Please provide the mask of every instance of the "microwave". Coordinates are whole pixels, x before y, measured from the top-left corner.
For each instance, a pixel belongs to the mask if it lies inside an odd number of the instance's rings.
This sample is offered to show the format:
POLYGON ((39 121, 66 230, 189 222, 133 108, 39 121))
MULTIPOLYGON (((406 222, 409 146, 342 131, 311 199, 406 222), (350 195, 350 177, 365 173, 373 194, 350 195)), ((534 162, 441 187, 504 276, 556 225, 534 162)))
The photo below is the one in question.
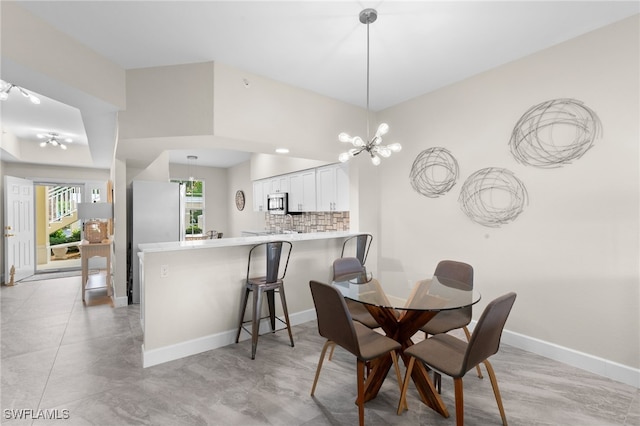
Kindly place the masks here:
POLYGON ((279 214, 283 215, 288 213, 288 193, 284 192, 278 192, 278 193, 267 194, 267 209, 269 213, 274 214, 279 214))

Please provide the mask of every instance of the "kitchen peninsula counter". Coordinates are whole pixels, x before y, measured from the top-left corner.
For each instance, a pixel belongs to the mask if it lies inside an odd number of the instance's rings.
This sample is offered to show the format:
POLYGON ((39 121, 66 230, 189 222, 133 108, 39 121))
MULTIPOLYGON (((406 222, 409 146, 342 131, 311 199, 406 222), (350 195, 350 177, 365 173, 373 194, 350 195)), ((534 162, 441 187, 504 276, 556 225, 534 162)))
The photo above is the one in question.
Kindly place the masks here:
POLYGON ((340 238, 346 238, 360 233, 361 232, 340 231, 335 232, 295 233, 289 233, 271 234, 241 237, 213 239, 183 241, 139 244, 138 248, 143 253, 171 250, 187 250, 217 247, 226 247, 248 245, 253 245, 264 242, 282 240, 294 242, 301 241, 322 240, 340 238))
MULTIPOLYGON (((246 275, 248 254, 251 247, 259 243, 278 240, 292 241, 293 248, 285 279, 288 309, 292 325, 300 324, 315 319, 315 312, 308 284, 311 279, 329 282, 332 262, 340 256, 343 240, 359 232, 320 232, 316 233, 298 233, 159 243, 139 244, 139 250, 141 290, 140 311, 143 334, 142 356, 143 368, 235 343, 235 337, 246 275)), ((240 340, 249 339, 249 335, 243 331, 240 340)), ((247 345, 247 356, 250 357, 250 349, 247 345)), ((261 356, 259 346, 256 357, 261 356)), ((279 316, 282 308, 277 306, 279 316)), ((261 333, 266 332, 268 328, 261 329, 261 333)), ((279 339, 278 332, 274 338, 279 339)))

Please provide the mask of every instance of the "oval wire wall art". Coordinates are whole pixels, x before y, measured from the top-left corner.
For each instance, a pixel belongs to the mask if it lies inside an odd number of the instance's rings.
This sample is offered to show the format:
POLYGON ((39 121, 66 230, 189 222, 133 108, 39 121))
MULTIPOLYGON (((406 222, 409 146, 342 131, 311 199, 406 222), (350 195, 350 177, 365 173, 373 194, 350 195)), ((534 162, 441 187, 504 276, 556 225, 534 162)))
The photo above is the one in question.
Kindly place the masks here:
POLYGON ((509 143, 511 152, 517 161, 523 164, 543 168, 553 168, 562 166, 582 157, 593 145, 595 138, 601 135, 601 125, 597 115, 580 101, 573 99, 555 99, 537 105, 529 109, 518 121, 512 133, 509 143))
POLYGON ((422 151, 416 158, 413 163, 410 173, 410 180, 412 188, 417 192, 429 198, 436 198, 448 192, 457 182, 459 170, 458 164, 456 160, 446 148, 434 147, 422 151))
POLYGON ((460 206, 464 213, 473 221, 481 225, 489 227, 497 227, 511 222, 516 219, 528 203, 528 195, 524 184, 509 170, 497 168, 485 168, 474 173, 466 180, 461 189, 459 200, 460 206))

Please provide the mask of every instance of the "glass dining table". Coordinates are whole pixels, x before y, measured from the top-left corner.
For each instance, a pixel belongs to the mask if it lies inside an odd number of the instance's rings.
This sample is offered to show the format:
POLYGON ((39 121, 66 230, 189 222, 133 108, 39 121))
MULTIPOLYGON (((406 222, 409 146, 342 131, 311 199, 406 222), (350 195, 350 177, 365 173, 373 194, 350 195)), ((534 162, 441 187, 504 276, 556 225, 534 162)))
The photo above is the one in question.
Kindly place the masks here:
MULTIPOLYGON (((367 273, 363 273, 340 278, 340 281, 333 281, 333 285, 338 288, 345 298, 363 304, 388 336, 401 344, 400 355, 406 367, 409 361, 409 356, 404 354, 404 350, 414 344, 412 337, 430 320, 442 311, 464 308, 477 303, 481 297, 479 292, 471 288, 467 284, 444 277, 435 276, 431 278, 420 280, 412 284, 392 275, 382 275, 380 280, 367 273)), ((428 375, 426 369, 414 368, 411 376, 422 401, 427 405, 445 417, 449 416, 448 411, 428 375)), ((365 392, 365 401, 375 398, 392 365, 391 355, 376 360, 372 368, 365 392)))

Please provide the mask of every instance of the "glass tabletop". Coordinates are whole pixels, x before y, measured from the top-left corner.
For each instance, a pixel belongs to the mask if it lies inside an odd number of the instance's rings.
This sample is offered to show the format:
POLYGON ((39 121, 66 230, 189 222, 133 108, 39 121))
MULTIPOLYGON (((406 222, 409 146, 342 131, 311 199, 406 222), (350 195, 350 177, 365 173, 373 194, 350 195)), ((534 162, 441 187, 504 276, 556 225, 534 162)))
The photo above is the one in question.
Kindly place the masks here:
POLYGON ((468 284, 457 281, 444 277, 433 276, 432 278, 420 280, 412 285, 407 285, 390 282, 386 283, 375 278, 369 273, 365 273, 342 278, 338 281, 334 281, 333 285, 340 290, 343 296, 354 301, 377 306, 402 310, 415 310, 438 311, 458 309, 472 305, 478 302, 481 297, 479 292, 470 288, 468 284))

